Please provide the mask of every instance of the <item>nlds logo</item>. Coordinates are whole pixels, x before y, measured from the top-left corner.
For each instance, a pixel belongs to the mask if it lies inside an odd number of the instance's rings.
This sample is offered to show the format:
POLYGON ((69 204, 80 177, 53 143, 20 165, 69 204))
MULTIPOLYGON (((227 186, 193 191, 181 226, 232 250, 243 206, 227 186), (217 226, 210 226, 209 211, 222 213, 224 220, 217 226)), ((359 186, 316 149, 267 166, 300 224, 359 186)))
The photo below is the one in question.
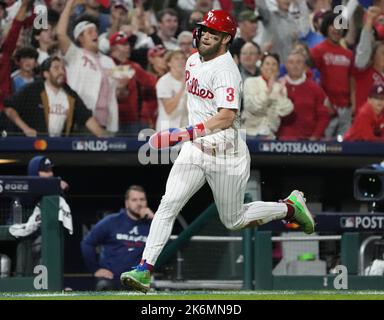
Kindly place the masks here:
POLYGON ((82 151, 108 151, 108 143, 107 141, 89 140, 82 140, 80 141, 74 141, 72 145, 73 150, 82 151))

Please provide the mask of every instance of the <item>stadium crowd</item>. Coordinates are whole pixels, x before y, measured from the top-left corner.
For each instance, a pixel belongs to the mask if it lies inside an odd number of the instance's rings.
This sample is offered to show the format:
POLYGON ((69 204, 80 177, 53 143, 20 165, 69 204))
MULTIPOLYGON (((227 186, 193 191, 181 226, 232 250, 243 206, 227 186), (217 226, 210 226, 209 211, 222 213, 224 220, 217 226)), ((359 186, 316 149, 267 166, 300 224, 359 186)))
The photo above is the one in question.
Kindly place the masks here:
POLYGON ((47 135, 52 137, 91 133, 99 137, 135 135, 143 128, 163 129, 188 125, 184 73, 184 66, 189 56, 195 52, 193 45, 193 32, 195 25, 210 9, 221 9, 231 13, 238 22, 238 32, 229 49, 239 68, 244 84, 241 119, 247 135, 262 139, 297 140, 349 140, 384 141, 384 0, 348 0, 344 2, 327 0, 178 0, 162 1, 140 0, 0 0, 0 129, 8 134, 30 136, 47 135))

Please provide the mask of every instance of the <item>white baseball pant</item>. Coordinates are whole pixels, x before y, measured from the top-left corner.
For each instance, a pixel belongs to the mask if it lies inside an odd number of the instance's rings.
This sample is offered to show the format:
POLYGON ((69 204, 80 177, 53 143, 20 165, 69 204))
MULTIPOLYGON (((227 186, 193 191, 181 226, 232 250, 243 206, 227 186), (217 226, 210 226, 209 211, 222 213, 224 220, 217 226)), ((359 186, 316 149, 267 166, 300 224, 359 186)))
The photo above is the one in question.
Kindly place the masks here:
POLYGON ((170 237, 175 219, 186 203, 207 181, 212 190, 221 221, 228 229, 237 230, 245 227, 250 223, 255 221, 259 224, 264 224, 270 221, 285 218, 287 211, 287 207, 284 203, 256 201, 247 204, 243 204, 245 191, 250 172, 250 158, 248 149, 244 141, 239 140, 237 154, 221 154, 214 156, 204 153, 190 142, 184 144, 171 170, 167 181, 165 193, 162 198, 161 202, 152 222, 142 258, 149 264, 154 265, 163 248, 170 237))

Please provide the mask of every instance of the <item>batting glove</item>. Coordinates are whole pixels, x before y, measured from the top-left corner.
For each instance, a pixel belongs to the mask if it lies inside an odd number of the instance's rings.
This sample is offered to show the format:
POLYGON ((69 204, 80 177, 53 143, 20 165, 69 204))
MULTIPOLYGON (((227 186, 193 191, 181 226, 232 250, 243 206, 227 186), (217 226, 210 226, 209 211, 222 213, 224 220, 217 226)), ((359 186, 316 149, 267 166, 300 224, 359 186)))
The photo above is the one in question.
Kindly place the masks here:
POLYGON ((203 123, 198 124, 193 126, 189 126, 184 128, 170 128, 156 133, 151 136, 148 142, 151 148, 158 150, 164 150, 183 142, 196 140, 195 139, 206 135, 206 130, 203 123))

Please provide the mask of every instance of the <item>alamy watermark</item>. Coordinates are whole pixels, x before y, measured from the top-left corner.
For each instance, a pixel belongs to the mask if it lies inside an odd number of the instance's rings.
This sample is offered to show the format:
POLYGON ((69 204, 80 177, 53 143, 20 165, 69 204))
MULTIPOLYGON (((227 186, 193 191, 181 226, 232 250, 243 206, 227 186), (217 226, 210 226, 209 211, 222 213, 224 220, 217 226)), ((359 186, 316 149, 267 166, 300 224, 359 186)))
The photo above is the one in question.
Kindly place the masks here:
POLYGON ((33 11, 36 16, 34 19, 33 24, 34 29, 39 30, 44 29, 42 30, 47 30, 49 26, 48 19, 48 8, 44 5, 36 5, 33 10, 33 11))
POLYGON ((348 288, 348 271, 346 266, 342 265, 337 265, 334 269, 335 273, 337 273, 337 275, 334 280, 333 283, 333 287, 337 290, 347 290, 348 288))
POLYGON ((48 288, 48 270, 46 266, 44 265, 36 265, 34 268, 33 273, 36 274, 33 281, 34 288, 37 290, 47 290, 48 288))
MULTIPOLYGON (((332 269, 331 273, 332 275, 336 275, 334 279, 333 280, 333 288, 337 290, 347 290, 348 288, 348 271, 346 266, 342 265, 337 265, 332 269)), ((324 287, 328 287, 328 280, 329 280, 328 276, 324 276, 323 281, 323 285, 324 287)))
POLYGON ((337 14, 337 16, 334 21, 333 25, 335 29, 340 30, 344 30, 348 29, 348 8, 342 5, 338 5, 334 7, 333 12, 333 13, 337 14))

